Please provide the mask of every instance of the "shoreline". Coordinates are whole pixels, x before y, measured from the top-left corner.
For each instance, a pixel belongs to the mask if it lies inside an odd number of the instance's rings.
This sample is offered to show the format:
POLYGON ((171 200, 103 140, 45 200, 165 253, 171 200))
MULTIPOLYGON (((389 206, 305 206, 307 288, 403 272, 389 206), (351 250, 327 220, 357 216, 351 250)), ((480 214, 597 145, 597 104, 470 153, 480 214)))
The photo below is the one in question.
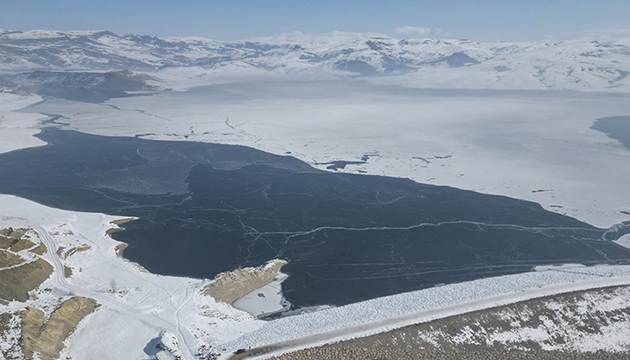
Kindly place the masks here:
POLYGON ((111 236, 113 234, 117 232, 121 232, 125 230, 126 230, 122 225, 138 220, 140 218, 134 217, 130 217, 126 218, 123 218, 119 220, 115 220, 110 222, 111 224, 117 226, 111 228, 106 231, 106 234, 111 236))
POLYGON ((260 289, 271 283, 280 271, 289 262, 281 259, 274 259, 258 267, 246 267, 220 273, 211 280, 202 290, 205 295, 214 297, 217 301, 221 301, 230 304, 232 307, 235 302, 251 293, 260 289))
MULTIPOLYGON (((397 303, 405 303, 409 304, 415 302, 412 300, 405 300, 404 298, 414 295, 418 296, 428 292, 441 292, 450 288, 459 288, 465 291, 474 293, 474 283, 482 282, 491 283, 495 282, 499 284, 508 285, 517 281, 511 279, 525 278, 537 275, 540 279, 544 280, 551 276, 551 285, 547 281, 543 281, 544 288, 541 290, 540 285, 531 283, 524 286, 531 289, 528 291, 506 293, 498 296, 508 299, 503 304, 508 304, 519 301, 541 297, 546 293, 540 291, 549 291, 556 293, 560 293, 557 288, 567 288, 581 290, 606 286, 600 277, 605 275, 596 275, 600 273, 625 271, 630 274, 630 266, 593 266, 595 267, 580 268, 580 274, 574 274, 576 278, 582 278, 589 275, 581 274, 590 271, 598 278, 590 281, 581 281, 574 283, 576 279, 571 279, 571 274, 566 278, 558 282, 558 274, 564 274, 559 271, 549 270, 536 273, 530 272, 522 274, 491 278, 484 279, 465 283, 458 283, 430 289, 417 291, 412 293, 404 293, 391 296, 388 302, 398 298, 397 303)), ((341 327, 343 332, 347 333, 349 327, 353 328, 352 322, 356 319, 352 316, 346 316, 342 315, 347 308, 363 308, 361 317, 363 318, 365 314, 365 305, 372 302, 384 300, 380 298, 352 304, 343 307, 321 310, 317 312, 287 317, 276 320, 267 321, 255 320, 249 318, 242 324, 260 324, 255 326, 250 330, 237 330, 238 336, 226 343, 216 342, 210 343, 219 347, 223 344, 227 350, 231 348, 227 344, 233 344, 240 343, 244 337, 246 338, 257 332, 263 331, 270 334, 274 334, 279 340, 289 334, 295 335, 299 335, 299 332, 294 332, 294 326, 286 326, 286 324, 297 322, 298 324, 304 321, 321 323, 321 318, 322 314, 331 313, 336 314, 336 325, 341 327), (283 327, 282 333, 277 333, 277 330, 267 329, 268 324, 274 324, 273 328, 283 327), (345 319, 346 324, 340 323, 338 319, 345 319)), ((101 220, 102 236, 110 242, 110 250, 115 248, 115 244, 116 240, 107 235, 107 230, 113 225, 113 221, 126 220, 130 218, 123 218, 112 220, 109 216, 98 214, 74 212, 49 208, 53 212, 59 212, 69 214, 65 216, 73 217, 80 216, 99 217, 101 220)), ((144 276, 157 279, 171 279, 180 285, 189 284, 184 286, 183 293, 188 293, 193 289, 201 292, 203 287, 212 282, 212 280, 203 280, 181 277, 167 277, 146 272, 144 276)), ((463 313, 495 306, 500 303, 496 298, 489 297, 484 297, 477 301, 480 305, 476 308, 468 302, 456 302, 453 306, 463 313), (489 300, 493 304, 488 304, 489 300)), ((381 333, 386 329, 397 328, 401 327, 400 318, 388 315, 381 321, 386 324, 392 322, 396 325, 383 325, 369 334, 381 333)), ((612 276, 607 282, 621 282, 621 284, 630 284, 630 275, 612 275, 609 274, 605 277, 612 276)), ((453 314, 453 310, 447 310, 439 307, 432 310, 433 318, 441 318, 449 314, 453 314)), ((10 195, 6 196, 0 196, 0 200, 13 198, 18 202, 26 202, 34 204, 38 208, 44 206, 33 202, 10 195)), ((184 329, 190 329, 191 326, 199 325, 198 321, 204 321, 198 315, 191 318, 191 322, 186 324, 184 329)), ((136 264, 130 262, 123 258, 116 256, 116 262, 119 262, 121 266, 131 266, 137 269, 136 264)), ((92 315, 81 325, 81 329, 87 328, 92 315)), ((233 330, 240 328, 240 325, 232 325, 224 324, 233 330)), ((242 312, 230 305, 224 304, 233 311, 242 312)), ((256 346, 261 346, 267 342, 262 341, 256 343, 256 346)), ((127 315, 119 316, 120 320, 128 319, 127 315)), ((80 331, 72 335, 81 336, 80 331)), ((412 315, 406 315, 403 317, 416 316, 414 312, 412 315)), ((85 253, 81 253, 76 256, 81 256, 85 253)), ((99 251, 97 247, 94 251, 99 251)), ((87 263, 83 266, 89 266, 87 263)), ((320 334, 319 330, 316 334, 320 334)))
MULTIPOLYGON (((105 333, 114 338, 120 333, 126 334, 125 342, 118 345, 128 353, 140 355, 147 344, 163 329, 173 333, 182 349, 182 358, 188 360, 196 359, 192 354, 199 349, 242 334, 244 329, 260 327, 260 322, 252 316, 229 305, 216 302, 213 298, 202 294, 202 289, 211 280, 166 276, 145 272, 139 265, 116 255, 116 248, 120 243, 108 235, 107 230, 131 219, 102 214, 60 210, 12 195, 0 195, 0 223, 9 226, 23 226, 34 229, 50 250, 42 257, 54 266, 54 272, 38 287, 39 295, 24 302, 15 302, 0 306, 2 312, 15 312, 30 306, 40 307, 63 300, 68 294, 92 298, 102 305, 97 311, 86 318, 66 341, 67 347, 63 349, 62 355, 80 359, 89 358, 86 353, 93 353, 94 341, 105 333), (61 247, 70 248, 86 242, 91 246, 62 258, 55 250, 61 247), (77 269, 68 280, 63 272, 66 266, 77 269), (106 326, 97 325, 105 320, 106 326), (89 344, 91 348, 84 348, 83 344, 89 344), (166 299, 167 309, 162 305, 166 299), (147 309, 147 305, 155 307, 147 309)), ((103 344, 102 353, 107 354, 117 351, 103 344)))
MULTIPOLYGON (((229 349, 248 348, 264 348, 280 346, 289 351, 312 347, 357 337, 364 337, 418 323, 514 303, 562 293, 606 287, 630 285, 630 266, 600 266, 583 269, 579 272, 555 271, 530 272, 521 274, 504 276, 448 285, 375 299, 304 315, 280 319, 268 323, 255 333, 248 334, 236 341, 222 345, 229 349), (280 341, 271 341, 269 334, 284 333, 286 337, 280 341), (345 324, 340 324, 336 319, 345 319, 345 324)), ((268 355, 279 355, 275 352, 268 355)))
MULTIPOLYGON (((140 265, 125 259, 123 255, 124 249, 127 245, 123 242, 121 242, 110 236, 119 231, 124 231, 124 227, 120 226, 126 223, 132 221, 137 220, 137 218, 126 217, 119 219, 110 221, 109 223, 117 227, 112 227, 105 230, 105 236, 109 237, 113 241, 120 243, 114 249, 114 253, 124 262, 130 263, 134 265, 138 266, 142 269, 140 265), (117 248, 120 247, 120 249, 117 248)), ((209 280, 210 282, 213 280, 201 279, 197 279, 186 277, 170 277, 158 274, 149 273, 149 272, 145 270, 148 276, 159 278, 161 277, 177 279, 177 282, 187 283, 192 282, 198 284, 194 286, 186 286, 181 289, 186 292, 190 291, 192 287, 192 289, 197 289, 199 283, 207 283, 209 280)), ((187 301, 182 300, 183 304, 181 306, 177 311, 181 310, 185 305, 186 307, 187 301)), ((466 285, 466 283, 456 283, 450 285, 466 285)), ((183 336, 181 342, 185 343, 187 341, 183 336)), ((365 303, 363 302, 361 303, 356 303, 352 304, 350 306, 365 303)), ((69 212, 76 214, 81 214, 83 213, 77 212, 69 212)), ((501 277, 495 278, 490 278, 488 279, 496 280, 501 277)), ((398 294, 393 296, 400 296, 405 294, 398 294)), ((295 317, 284 318, 287 319, 294 319, 295 317)), ((250 334, 250 332, 243 333, 246 335, 250 334)), ((319 312, 310 314, 311 315, 320 313, 319 312)), ((486 192, 482 192, 485 194, 491 194, 486 192)), ((191 297, 187 299, 188 300, 194 296, 192 294, 191 297)), ((308 160, 307 163, 311 163, 308 160)), ((557 212, 557 209, 553 210, 557 212)), ((109 216, 108 214, 103 216, 109 216)), ((191 323, 192 326, 195 323, 191 323)), ((367 302, 372 301, 371 299, 367 302)), ((301 314, 297 317, 302 316, 301 314)), ((185 140, 184 138, 180 140, 185 140)), ((221 141, 217 143, 222 143, 221 141)), ((523 274, 528 274, 527 272, 523 274)), ((545 206, 541 204, 541 206, 545 206)), ((459 304, 460 306, 463 304, 459 304)), ((292 155, 297 156, 298 155, 292 155)), ((172 307, 175 308, 175 306, 172 307)))
MULTIPOLYGON (((212 296, 215 300, 224 302, 237 309, 248 313, 254 316, 257 316, 250 311, 234 306, 234 303, 250 294, 259 290, 272 283, 276 276, 281 273, 281 269, 289 262, 281 259, 272 259, 265 264, 255 267, 248 267, 225 271, 217 275, 213 279, 175 276, 175 278, 201 280, 199 281, 210 282, 201 289, 204 295, 208 296, 212 296), (242 279, 245 274, 250 275, 249 281, 256 283, 236 291, 238 294, 230 294, 231 291, 225 289, 226 285, 221 283, 238 283, 249 280, 242 279), (260 282, 254 279, 260 277, 260 282), (215 285, 216 289, 212 289, 215 285)), ((129 244, 116 239, 111 235, 127 230, 122 225, 138 220, 138 217, 126 217, 116 220, 111 221, 108 223, 114 226, 107 229, 105 233, 110 239, 118 243, 114 248, 115 253, 121 260, 132 264, 142 271, 157 276, 167 276, 162 274, 150 272, 140 264, 124 257, 124 252, 129 244)))
MULTIPOLYGON (((116 226, 110 228, 106 230, 105 234, 113 240, 118 242, 119 244, 115 246, 114 250, 117 256, 121 258, 126 261, 130 261, 124 257, 124 251, 129 245, 129 244, 116 239, 112 235, 118 232, 121 232, 127 230, 121 225, 140 219, 136 217, 127 217, 129 218, 124 218, 117 220, 111 221, 110 224, 116 226)), ((138 263, 132 262, 138 266, 145 271, 148 271, 138 263)))

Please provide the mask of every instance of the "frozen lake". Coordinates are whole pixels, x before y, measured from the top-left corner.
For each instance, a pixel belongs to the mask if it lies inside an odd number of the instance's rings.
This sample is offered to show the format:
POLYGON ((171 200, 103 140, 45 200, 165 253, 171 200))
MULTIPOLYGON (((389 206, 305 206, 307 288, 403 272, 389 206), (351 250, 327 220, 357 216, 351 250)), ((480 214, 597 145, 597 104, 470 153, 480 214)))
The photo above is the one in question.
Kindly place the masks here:
POLYGON ((117 239, 129 243, 125 256, 157 274, 212 278, 221 272, 241 266, 259 265, 273 258, 282 258, 291 261, 282 271, 290 276, 281 284, 284 295, 295 307, 319 305, 341 305, 388 295, 473 279, 530 271, 534 266, 561 263, 602 264, 624 264, 630 262, 630 251, 614 243, 616 236, 584 222, 545 210, 536 203, 452 188, 418 183, 407 179, 320 171, 293 157, 274 155, 247 147, 205 143, 149 140, 127 137, 106 137, 48 128, 37 136, 51 145, 0 154, 0 193, 14 194, 57 208, 140 217, 138 221, 124 225, 128 230, 114 234, 117 239))
POLYGON ((162 92, 156 95, 114 99, 98 104, 49 99, 26 111, 63 115, 64 128, 101 135, 244 145, 278 155, 289 154, 319 169, 330 167, 345 173, 360 173, 408 178, 418 182, 435 184, 534 201, 551 211, 571 216, 595 226, 605 228, 630 219, 630 190, 625 179, 630 178, 630 167, 618 166, 630 162, 630 154, 617 140, 591 128, 595 119, 630 115, 630 100, 627 94, 594 94, 574 92, 410 89, 388 84, 384 78, 377 84, 361 81, 254 81, 219 84, 181 91, 162 92))

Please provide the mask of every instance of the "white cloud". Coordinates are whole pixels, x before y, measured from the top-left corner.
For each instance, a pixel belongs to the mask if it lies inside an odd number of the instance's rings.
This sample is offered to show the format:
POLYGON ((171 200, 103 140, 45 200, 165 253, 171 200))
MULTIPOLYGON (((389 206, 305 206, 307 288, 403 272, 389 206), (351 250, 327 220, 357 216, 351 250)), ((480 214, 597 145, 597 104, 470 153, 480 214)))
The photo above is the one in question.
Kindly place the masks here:
POLYGON ((424 36, 428 35, 433 32, 439 33, 442 31, 439 29, 435 29, 427 27, 401 26, 403 27, 396 27, 394 30, 396 34, 406 36, 424 36))

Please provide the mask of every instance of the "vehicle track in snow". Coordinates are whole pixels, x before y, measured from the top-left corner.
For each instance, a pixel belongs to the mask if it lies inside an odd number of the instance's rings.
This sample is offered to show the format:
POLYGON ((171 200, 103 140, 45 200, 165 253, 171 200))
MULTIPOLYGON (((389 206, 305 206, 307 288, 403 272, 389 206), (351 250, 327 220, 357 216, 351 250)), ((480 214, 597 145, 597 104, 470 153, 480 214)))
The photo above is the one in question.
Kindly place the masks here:
POLYGON ((92 298, 99 302, 100 304, 127 316, 134 318, 156 329, 156 333, 162 330, 167 330, 172 332, 177 335, 183 359, 188 360, 192 360, 196 359, 193 351, 189 346, 190 342, 184 334, 182 328, 179 317, 179 312, 184 305, 189 301, 193 293, 189 291, 183 303, 177 307, 173 302, 171 294, 165 289, 161 287, 166 293, 169 300, 169 304, 175 312, 175 323, 171 322, 157 315, 152 314, 148 314, 143 311, 118 300, 113 294, 101 291, 95 291, 71 284, 66 278, 64 272, 64 265, 57 253, 58 247, 57 243, 42 226, 36 228, 40 235, 42 241, 48 249, 49 259, 52 263, 54 270, 52 280, 54 286, 61 290, 74 293, 81 296, 92 298))

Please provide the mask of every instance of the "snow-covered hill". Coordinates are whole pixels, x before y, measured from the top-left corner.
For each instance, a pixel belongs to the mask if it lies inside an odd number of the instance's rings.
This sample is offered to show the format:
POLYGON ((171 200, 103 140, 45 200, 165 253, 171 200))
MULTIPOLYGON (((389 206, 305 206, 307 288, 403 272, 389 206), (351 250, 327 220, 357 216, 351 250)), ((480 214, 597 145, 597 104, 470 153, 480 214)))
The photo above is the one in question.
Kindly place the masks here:
POLYGON ((226 42, 193 37, 177 38, 161 38, 137 35, 118 35, 108 31, 31 31, 27 32, 0 30, 0 72, 23 72, 37 70, 70 71, 109 71, 126 70, 157 73, 164 72, 172 75, 172 68, 195 68, 195 73, 217 74, 260 73, 312 76, 330 75, 377 76, 408 86, 422 87, 522 89, 567 89, 589 91, 630 91, 630 32, 616 36, 549 42, 485 43, 466 40, 422 39, 397 39, 380 35, 337 32, 325 35, 291 34, 273 38, 226 42))

